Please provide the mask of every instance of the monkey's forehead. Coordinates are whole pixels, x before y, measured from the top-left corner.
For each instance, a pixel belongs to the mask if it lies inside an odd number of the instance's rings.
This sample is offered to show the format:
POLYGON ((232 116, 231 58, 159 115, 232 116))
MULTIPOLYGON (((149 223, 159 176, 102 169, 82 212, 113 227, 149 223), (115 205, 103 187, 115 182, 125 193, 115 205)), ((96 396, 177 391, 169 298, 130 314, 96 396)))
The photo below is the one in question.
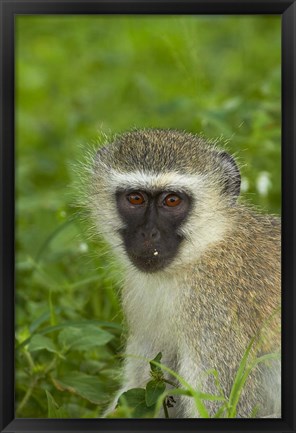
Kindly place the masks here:
POLYGON ((194 191, 199 191, 200 187, 205 185, 206 179, 202 176, 197 174, 193 175, 188 174, 184 175, 177 172, 165 172, 161 174, 156 174, 145 171, 138 170, 130 173, 119 172, 114 170, 110 170, 108 178, 108 189, 115 190, 121 190, 138 189, 157 192, 167 190, 186 192, 190 194, 194 191))
POLYGON ((206 172, 215 165, 215 156, 216 150, 215 146, 208 143, 201 137, 193 134, 170 130, 149 129, 151 130, 139 130, 123 134, 117 137, 115 141, 98 152, 96 160, 119 171, 142 170, 156 173, 166 171, 177 171, 181 173, 195 173, 199 169, 206 172))

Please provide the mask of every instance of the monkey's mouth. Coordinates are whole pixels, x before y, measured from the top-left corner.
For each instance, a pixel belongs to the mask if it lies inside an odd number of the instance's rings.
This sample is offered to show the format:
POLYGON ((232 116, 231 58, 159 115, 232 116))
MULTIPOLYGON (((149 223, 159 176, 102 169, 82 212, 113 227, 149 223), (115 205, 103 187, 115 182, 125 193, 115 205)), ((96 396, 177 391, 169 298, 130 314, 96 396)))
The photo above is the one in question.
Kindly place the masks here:
POLYGON ((151 273, 156 272, 163 269, 168 265, 171 260, 170 258, 166 257, 164 257, 156 248, 152 253, 148 255, 149 254, 138 255, 131 253, 128 254, 131 261, 138 269, 144 272, 151 273))

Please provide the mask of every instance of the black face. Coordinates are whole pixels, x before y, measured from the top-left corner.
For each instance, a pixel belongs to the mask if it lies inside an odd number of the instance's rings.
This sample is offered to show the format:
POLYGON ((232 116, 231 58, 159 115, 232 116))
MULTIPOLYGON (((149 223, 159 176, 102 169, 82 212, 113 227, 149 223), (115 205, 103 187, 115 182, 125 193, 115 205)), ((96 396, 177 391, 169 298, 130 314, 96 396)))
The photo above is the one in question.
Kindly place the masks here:
POLYGON ((120 230, 125 246, 128 255, 133 264, 138 268, 143 271, 151 273, 162 269, 170 263, 176 255, 183 238, 177 231, 178 227, 184 222, 191 208, 192 200, 187 194, 178 192, 168 191, 162 191, 150 192, 141 190, 118 191, 116 195, 118 211, 125 225, 124 229, 120 230))

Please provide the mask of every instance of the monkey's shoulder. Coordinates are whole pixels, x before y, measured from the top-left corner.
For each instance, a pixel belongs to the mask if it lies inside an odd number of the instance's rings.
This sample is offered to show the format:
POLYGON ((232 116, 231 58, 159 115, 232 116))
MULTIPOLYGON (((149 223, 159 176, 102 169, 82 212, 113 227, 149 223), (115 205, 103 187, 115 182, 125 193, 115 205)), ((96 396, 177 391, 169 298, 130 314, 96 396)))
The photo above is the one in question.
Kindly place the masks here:
POLYGON ((281 226, 280 219, 276 217, 258 214, 252 211, 243 211, 238 217, 235 224, 229 230, 226 236, 220 241, 211 245, 193 266, 194 272, 198 274, 198 279, 204 285, 211 287, 218 286, 234 290, 238 293, 241 291, 252 291, 261 292, 263 296, 268 290, 270 294, 280 292, 281 226))
MULTIPOLYGON (((265 321, 280 307, 281 299, 281 276, 280 222, 278 218, 252 213, 244 213, 244 218, 239 221, 222 241, 215 243, 192 265, 191 292, 190 298, 191 308, 201 317, 210 317, 209 325, 201 324, 205 328, 210 327, 218 336, 222 329, 226 336, 236 323, 239 330, 238 334, 245 345, 265 321)), ((276 335, 269 338, 272 345, 278 345, 278 323, 275 323, 276 335)))

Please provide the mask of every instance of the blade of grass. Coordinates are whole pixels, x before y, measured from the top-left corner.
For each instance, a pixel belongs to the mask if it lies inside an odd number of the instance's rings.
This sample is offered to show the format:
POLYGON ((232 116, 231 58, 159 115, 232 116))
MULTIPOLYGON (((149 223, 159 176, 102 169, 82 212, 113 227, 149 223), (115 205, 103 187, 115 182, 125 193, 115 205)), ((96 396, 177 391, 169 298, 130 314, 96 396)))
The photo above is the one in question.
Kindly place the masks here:
POLYGON ((236 406, 234 403, 237 399, 236 397, 239 392, 241 388, 242 379, 243 379, 246 366, 249 354, 251 350, 253 344, 255 340, 255 337, 253 337, 248 345, 246 350, 245 351, 242 359, 239 365, 231 390, 229 398, 229 418, 231 418, 235 417, 236 413, 236 406))

